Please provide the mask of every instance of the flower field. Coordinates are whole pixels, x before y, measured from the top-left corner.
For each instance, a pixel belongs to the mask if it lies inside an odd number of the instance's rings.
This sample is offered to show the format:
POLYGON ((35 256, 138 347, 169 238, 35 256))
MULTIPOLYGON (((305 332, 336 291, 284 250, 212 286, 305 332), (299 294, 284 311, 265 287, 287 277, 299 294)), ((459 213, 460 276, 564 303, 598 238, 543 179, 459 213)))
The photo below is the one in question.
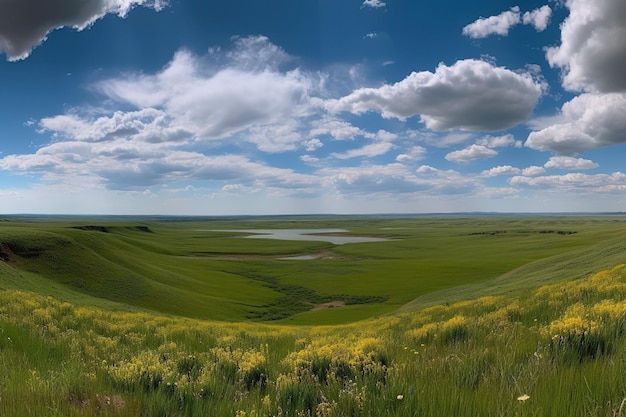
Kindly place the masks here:
POLYGON ((575 280, 546 285, 510 295, 485 296, 336 326, 300 326, 219 322, 140 312, 119 312, 97 307, 89 308, 27 291, 9 290, 0 291, 0 416, 31 416, 407 416, 626 416, 626 267, 619 265, 575 280))

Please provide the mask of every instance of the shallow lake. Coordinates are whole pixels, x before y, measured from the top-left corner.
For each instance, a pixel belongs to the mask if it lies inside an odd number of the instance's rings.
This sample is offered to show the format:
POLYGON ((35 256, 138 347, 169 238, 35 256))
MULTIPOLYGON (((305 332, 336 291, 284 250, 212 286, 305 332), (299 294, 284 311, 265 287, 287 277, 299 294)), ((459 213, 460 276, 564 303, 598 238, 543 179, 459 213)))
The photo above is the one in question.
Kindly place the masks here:
POLYGON ((245 230, 212 230, 215 231, 223 231, 230 232, 251 233, 244 238, 261 239, 293 240, 302 241, 320 241, 329 242, 338 245, 349 243, 354 243, 377 242, 386 241, 389 239, 363 236, 338 236, 333 234, 348 232, 344 229, 247 229, 245 230))

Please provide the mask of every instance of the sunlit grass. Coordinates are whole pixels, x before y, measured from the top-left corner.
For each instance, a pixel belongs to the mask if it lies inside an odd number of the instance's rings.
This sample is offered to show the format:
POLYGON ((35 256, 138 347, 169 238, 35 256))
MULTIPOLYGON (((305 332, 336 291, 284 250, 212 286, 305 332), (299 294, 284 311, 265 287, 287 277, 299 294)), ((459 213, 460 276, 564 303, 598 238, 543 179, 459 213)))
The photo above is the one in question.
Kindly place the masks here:
MULTIPOLYGON (((352 233, 390 237, 395 241, 334 247, 321 243, 270 242, 236 238, 231 235, 199 233, 198 229, 232 228, 232 223, 164 222, 142 224, 119 222, 102 229, 76 229, 63 222, 1 225, 0 240, 16 251, 16 258, 0 264, 0 416, 358 416, 626 416, 626 280, 624 232, 621 219, 400 219, 340 219, 317 221, 318 227, 348 227, 352 233), (386 300, 307 312, 312 300, 385 296, 386 300), (333 257, 309 261, 282 261, 274 258, 289 253, 309 253, 324 250, 333 257), (250 312, 263 313, 275 308, 282 320, 273 324, 245 321, 250 312)), ((240 228, 302 227, 301 221, 255 221, 241 222, 240 228)))
POLYGON ((123 416, 150 415, 189 416, 201 415, 312 416, 442 416, 446 415, 465 416, 617 416, 624 412, 623 401, 626 396, 626 342, 623 337, 626 290, 626 269, 621 265, 583 279, 544 286, 513 296, 490 296, 342 326, 286 326, 213 322, 143 313, 127 313, 81 307, 29 292, 7 290, 0 292, 0 415, 100 415, 123 416))

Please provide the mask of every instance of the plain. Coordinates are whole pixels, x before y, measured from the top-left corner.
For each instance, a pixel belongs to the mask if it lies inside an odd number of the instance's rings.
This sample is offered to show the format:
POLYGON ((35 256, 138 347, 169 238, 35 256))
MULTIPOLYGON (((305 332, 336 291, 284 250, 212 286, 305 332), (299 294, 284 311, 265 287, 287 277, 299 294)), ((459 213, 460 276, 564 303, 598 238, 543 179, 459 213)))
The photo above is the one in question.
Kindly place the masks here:
POLYGON ((626 219, 620 216, 340 216, 245 218, 8 218, 0 224, 0 353, 0 415, 240 415, 621 415, 625 396, 623 331, 626 287, 624 276, 626 219), (338 245, 322 242, 245 239, 242 234, 215 229, 342 228, 352 235, 383 237, 389 241, 338 245), (311 255, 309 260, 280 259, 298 255, 311 255))

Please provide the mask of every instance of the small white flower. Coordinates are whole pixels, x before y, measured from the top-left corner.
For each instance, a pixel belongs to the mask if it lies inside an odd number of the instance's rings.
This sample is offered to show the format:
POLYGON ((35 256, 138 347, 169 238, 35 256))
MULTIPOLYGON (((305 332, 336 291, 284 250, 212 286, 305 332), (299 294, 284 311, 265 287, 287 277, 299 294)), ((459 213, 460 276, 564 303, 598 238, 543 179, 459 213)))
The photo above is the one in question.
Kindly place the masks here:
POLYGON ((397 400, 399 401, 403 400, 404 396, 402 394, 398 394, 400 395, 397 395, 397 400))
POLYGON ((530 400, 530 396, 526 394, 523 395, 518 397, 517 400, 523 402, 528 400, 529 398, 530 400))

